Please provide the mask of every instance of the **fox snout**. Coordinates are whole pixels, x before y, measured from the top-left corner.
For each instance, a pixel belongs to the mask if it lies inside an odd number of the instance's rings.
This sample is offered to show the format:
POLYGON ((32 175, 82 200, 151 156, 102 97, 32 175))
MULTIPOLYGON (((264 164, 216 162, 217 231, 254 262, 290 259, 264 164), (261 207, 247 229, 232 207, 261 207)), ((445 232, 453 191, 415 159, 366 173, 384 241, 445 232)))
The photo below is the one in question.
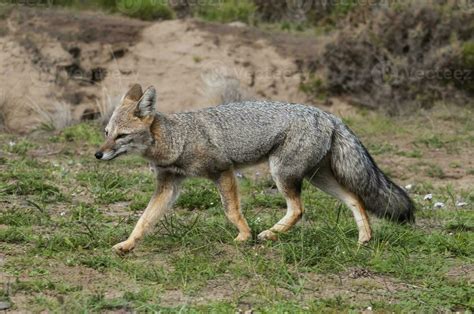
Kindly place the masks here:
POLYGON ((126 152, 126 151, 125 147, 124 147, 111 138, 108 138, 104 144, 98 148, 94 155, 98 160, 110 160, 126 152))
POLYGON ((98 149, 94 155, 97 159, 102 160, 111 160, 130 151, 133 148, 132 141, 122 137, 121 139, 120 136, 118 140, 113 138, 108 138, 104 144, 98 149))
POLYGON ((101 148, 93 155, 99 160, 110 160, 114 159, 120 155, 121 155, 127 152, 127 151, 128 150, 123 147, 112 147, 114 148, 105 149, 101 148))
POLYGON ((105 143, 98 148, 94 155, 98 160, 108 160, 113 158, 116 152, 117 148, 116 141, 113 140, 109 138, 107 138, 105 143))
POLYGON ((103 156, 103 152, 99 151, 98 150, 95 154, 95 156, 97 159, 101 159, 103 156))
POLYGON ((119 156, 127 152, 127 150, 125 149, 111 149, 113 150, 108 150, 104 151, 100 150, 95 153, 94 155, 97 159, 102 160, 110 160, 114 159, 119 156))
POLYGON ((93 155, 99 160, 108 160, 115 155, 115 151, 113 150, 108 150, 106 151, 102 149, 100 149, 93 155))

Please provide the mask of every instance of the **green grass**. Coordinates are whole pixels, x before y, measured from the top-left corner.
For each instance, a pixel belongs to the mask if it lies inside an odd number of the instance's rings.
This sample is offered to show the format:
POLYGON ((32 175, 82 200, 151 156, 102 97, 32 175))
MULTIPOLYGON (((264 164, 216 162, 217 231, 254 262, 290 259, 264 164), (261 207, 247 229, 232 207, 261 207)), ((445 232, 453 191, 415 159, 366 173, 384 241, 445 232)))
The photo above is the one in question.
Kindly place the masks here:
POLYGON ((256 5, 252 1, 248 0, 223 0, 218 1, 210 1, 199 6, 196 11, 197 16, 204 20, 209 21, 228 22, 239 21, 247 23, 253 23, 254 18, 256 11, 256 5))
POLYGON ((69 0, 55 0, 51 3, 58 6, 67 7, 82 10, 95 10, 99 9, 108 13, 119 13, 134 18, 145 20, 165 20, 174 18, 174 13, 167 1, 157 0, 142 0, 138 1, 128 0, 95 0, 91 1, 69 0))
POLYGON ((138 18, 144 20, 166 20, 174 18, 174 13, 166 1, 148 0, 141 1, 121 0, 117 0, 116 3, 116 9, 123 14, 131 17, 138 18))
MULTIPOLYGON (((157 0, 143 0, 139 1, 129 0, 99 0, 91 1, 67 0, 55 0, 52 4, 82 10, 101 10, 111 13, 117 13, 143 20, 165 20, 175 18, 176 14, 167 1, 157 0)), ((253 1, 247 0, 218 0, 202 2, 191 3, 192 10, 192 14, 206 21, 213 21, 227 23, 227 22, 240 21, 250 24, 254 22, 257 7, 253 1)))
MULTIPOLYGON (((374 234, 372 241, 366 246, 357 245, 357 230, 349 210, 334 199, 305 183, 303 197, 306 211, 301 223, 274 242, 259 243, 256 239, 257 233, 271 226, 284 214, 285 202, 265 173, 254 180, 247 174, 239 180, 243 210, 254 235, 248 243, 238 245, 232 240, 238 233, 225 217, 217 190, 211 182, 201 179, 187 180, 173 212, 168 214, 128 257, 118 257, 110 248, 128 236, 154 190, 154 175, 140 157, 126 156, 108 163, 95 161, 93 153, 102 140, 101 130, 94 124, 78 124, 53 137, 46 134, 20 138, 7 134, 0 135, 0 146, 5 148, 0 164, 0 250, 3 255, 2 274, 5 279, 0 299, 11 302, 13 310, 38 312, 161 311, 167 313, 232 313, 249 310, 264 313, 363 311, 369 307, 378 312, 436 312, 473 310, 473 288, 466 274, 473 270, 474 238, 473 192, 468 189, 439 184, 442 173, 465 168, 463 164, 452 160, 448 169, 422 158, 439 149, 451 159, 456 155, 443 150, 445 143, 441 128, 431 137, 419 134, 416 122, 401 128, 396 119, 379 119, 369 113, 347 118, 352 127, 363 136, 364 142, 378 160, 401 158, 416 168, 404 167, 408 173, 418 171, 423 180, 417 182, 411 192, 418 209, 416 226, 403 226, 373 218, 374 234), (427 139, 410 148, 390 141, 392 134, 427 139), (32 154, 37 148, 47 146, 60 154, 39 156, 32 154), (351 274, 358 270, 369 274, 355 279, 351 274), (433 192, 433 201, 423 201, 423 195, 433 192), (444 202, 445 208, 433 209, 433 202, 444 202), (469 203, 464 207, 455 207, 459 198, 469 203)), ((437 118, 464 129, 464 124, 445 116, 437 118)), ((459 131, 458 146, 466 142, 466 135, 459 131)))
POLYGON ((314 77, 314 75, 310 75, 310 76, 306 81, 301 83, 299 87, 300 90, 304 93, 310 96, 320 100, 324 100, 328 97, 328 93, 322 79, 314 77))
POLYGON ((99 145, 102 141, 102 135, 98 128, 89 124, 82 123, 84 124, 78 124, 68 127, 61 132, 59 139, 63 141, 74 142, 87 142, 93 145, 99 145))

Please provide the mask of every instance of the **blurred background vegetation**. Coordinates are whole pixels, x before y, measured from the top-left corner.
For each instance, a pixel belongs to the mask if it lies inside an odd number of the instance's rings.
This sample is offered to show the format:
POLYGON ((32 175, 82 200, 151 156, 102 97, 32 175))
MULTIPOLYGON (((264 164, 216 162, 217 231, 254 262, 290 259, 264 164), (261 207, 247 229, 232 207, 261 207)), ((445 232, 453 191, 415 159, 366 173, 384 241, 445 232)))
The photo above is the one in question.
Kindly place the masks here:
POLYGON ((301 83, 300 87, 303 92, 319 100, 332 96, 348 96, 351 103, 371 108, 378 108, 384 103, 384 110, 390 114, 398 114, 432 106, 437 101, 448 101, 463 105, 472 104, 470 100, 474 93, 474 31, 473 4, 471 0, 395 1, 382 0, 362 1, 351 0, 337 1, 307 0, 303 1, 275 0, 271 1, 257 0, 209 0, 205 1, 129 0, 96 0, 92 1, 70 0, 44 0, 43 4, 89 10, 101 10, 108 13, 124 15, 148 21, 192 17, 208 21, 225 23, 240 22, 266 30, 292 32, 313 36, 329 36, 334 39, 322 47, 322 53, 315 54, 314 60, 306 70, 310 73, 301 83))

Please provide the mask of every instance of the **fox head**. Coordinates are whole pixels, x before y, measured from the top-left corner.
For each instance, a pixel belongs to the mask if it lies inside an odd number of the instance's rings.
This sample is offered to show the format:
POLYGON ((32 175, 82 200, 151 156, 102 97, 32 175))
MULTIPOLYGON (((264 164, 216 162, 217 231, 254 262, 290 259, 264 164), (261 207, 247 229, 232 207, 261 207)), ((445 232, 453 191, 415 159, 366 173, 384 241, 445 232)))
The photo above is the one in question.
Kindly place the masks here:
POLYGON ((121 155, 129 152, 144 153, 149 146, 154 141, 150 130, 155 114, 156 92, 154 87, 150 86, 143 92, 140 85, 134 84, 122 99, 121 103, 114 111, 105 129, 105 142, 95 154, 96 158, 102 160, 111 160, 121 155))

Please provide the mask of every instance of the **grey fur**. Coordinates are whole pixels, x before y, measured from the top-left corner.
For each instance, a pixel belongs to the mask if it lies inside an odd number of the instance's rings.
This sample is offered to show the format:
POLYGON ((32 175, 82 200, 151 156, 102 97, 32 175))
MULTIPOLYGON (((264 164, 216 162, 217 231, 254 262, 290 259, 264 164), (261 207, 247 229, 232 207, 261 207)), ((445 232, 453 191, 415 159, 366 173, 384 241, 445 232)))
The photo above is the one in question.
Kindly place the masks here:
POLYGON ((160 171, 174 173, 180 176, 198 176, 216 180, 221 172, 236 166, 251 164, 269 158, 273 176, 284 185, 299 187, 305 177, 318 187, 318 180, 324 180, 322 174, 329 176, 333 175, 337 182, 359 197, 369 211, 379 216, 402 222, 414 220, 414 206, 407 194, 383 174, 360 141, 340 119, 315 107, 270 101, 246 101, 224 104, 219 106, 192 112, 169 114, 157 113, 149 134, 161 134, 153 137, 154 144, 144 152, 144 156, 150 159, 160 171))

